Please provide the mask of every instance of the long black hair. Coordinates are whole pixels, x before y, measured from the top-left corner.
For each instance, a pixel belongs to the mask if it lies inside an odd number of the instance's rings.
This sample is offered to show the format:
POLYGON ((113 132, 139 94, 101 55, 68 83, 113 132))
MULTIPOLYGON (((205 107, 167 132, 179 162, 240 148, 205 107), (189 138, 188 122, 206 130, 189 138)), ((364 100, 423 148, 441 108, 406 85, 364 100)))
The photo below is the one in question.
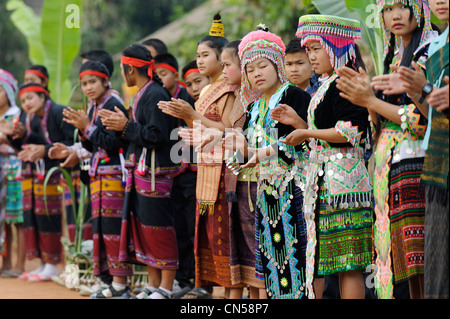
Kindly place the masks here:
MULTIPOLYGON (((150 52, 144 45, 140 44, 134 44, 127 48, 123 52, 123 56, 134 58, 146 61, 152 61, 153 58, 150 52)), ((136 67, 137 72, 142 76, 148 77, 148 70, 149 66, 144 66, 142 67, 136 67)), ((153 70, 153 80, 162 86, 164 86, 162 81, 156 74, 153 70)), ((129 66, 125 64, 123 66, 126 75, 127 71, 128 73, 129 66)))
MULTIPOLYGON (((425 23, 425 19, 426 18, 422 17, 421 21, 417 28, 413 32, 411 40, 407 47, 405 48, 400 66, 410 67, 412 61, 417 60, 418 56, 416 57, 414 54, 419 46, 424 30, 425 23)), ((384 60, 384 67, 383 74, 388 74, 390 71, 390 66, 392 62, 395 55, 396 45, 396 36, 392 33, 389 41, 388 52, 384 60)), ((404 97, 404 95, 388 95, 384 96, 383 92, 379 91, 375 93, 377 97, 387 102, 388 103, 397 105, 404 97)), ((381 132, 381 123, 386 119, 380 115, 377 115, 376 135, 374 139, 376 144, 378 140, 381 132)), ((413 21, 414 17, 414 12, 412 7, 408 6, 410 13, 409 22, 413 21)))
MULTIPOLYGON (((410 42, 406 48, 403 54, 402 60, 400 65, 403 66, 410 67, 412 61, 414 57, 414 53, 417 49, 419 47, 422 36, 425 23, 425 19, 426 18, 422 17, 420 24, 414 31, 410 42)), ((390 39, 388 53, 384 61, 384 74, 388 74, 390 70, 390 65, 395 55, 395 36, 392 32, 390 39)), ((414 18, 414 12, 412 7, 408 6, 410 13, 409 21, 412 22, 414 18)))
POLYGON ((356 43, 355 45, 355 58, 354 60, 350 59, 349 60, 346 65, 348 67, 358 72, 358 71, 360 67, 365 71, 366 71, 366 66, 363 60, 359 46, 356 43))

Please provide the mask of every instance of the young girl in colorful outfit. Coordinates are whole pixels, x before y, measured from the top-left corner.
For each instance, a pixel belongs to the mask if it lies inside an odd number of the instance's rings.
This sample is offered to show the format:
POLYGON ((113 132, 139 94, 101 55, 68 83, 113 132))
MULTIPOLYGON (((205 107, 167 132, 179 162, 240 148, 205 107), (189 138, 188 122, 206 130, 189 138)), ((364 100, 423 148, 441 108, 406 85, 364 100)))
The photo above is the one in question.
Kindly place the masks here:
MULTIPOLYGON (((230 257, 230 249, 228 204, 226 200, 225 175, 226 167, 223 162, 224 154, 221 143, 216 143, 212 150, 198 149, 197 196, 196 234, 195 239, 196 287, 203 287, 217 285, 225 287, 225 296, 233 299, 238 298, 242 291, 243 285, 233 285, 231 278, 230 257)), ((166 105, 160 104, 164 112, 176 117, 183 118, 192 129, 185 129, 180 131, 180 136, 189 144, 194 138, 200 142, 200 135, 214 136, 217 132, 220 138, 215 140, 220 140, 227 127, 231 129, 230 116, 235 100, 234 90, 238 87, 230 85, 226 82, 222 73, 223 67, 220 58, 223 49, 228 42, 224 35, 224 30, 220 15, 216 14, 209 35, 201 39, 197 47, 197 65, 201 74, 209 76, 211 84, 203 89, 199 99, 195 104, 195 111, 186 103, 182 105, 173 100, 166 105), (200 123, 201 129, 193 126, 195 122, 200 123)))
POLYGON ((281 141, 291 145, 297 145, 306 140, 311 149, 304 193, 304 209, 308 232, 306 287, 310 298, 316 297, 321 298, 323 289, 323 279, 316 278, 313 291, 313 277, 339 273, 340 280, 341 298, 365 298, 365 291, 362 273, 371 262, 372 252, 372 222, 371 187, 363 156, 365 135, 369 126, 367 110, 352 104, 340 97, 336 84, 337 75, 334 71, 344 65, 356 66, 362 63, 356 47, 355 40, 360 38, 359 21, 332 16, 316 15, 305 15, 300 18, 297 35, 302 41, 302 46, 306 46, 309 58, 316 73, 328 76, 313 97, 308 110, 308 129, 298 129, 281 141))
POLYGON ((245 127, 248 131, 248 152, 244 147, 244 156, 251 159, 240 168, 247 168, 257 165, 256 223, 255 227, 256 243, 256 276, 264 282, 267 297, 275 299, 300 299, 305 297, 305 270, 306 229, 302 209, 302 197, 299 179, 305 153, 302 147, 291 147, 278 142, 279 138, 288 135, 295 129, 291 126, 280 123, 272 118, 271 113, 282 104, 290 105, 294 109, 301 125, 306 128, 306 112, 311 97, 305 92, 289 83, 284 66, 285 47, 280 37, 267 31, 258 30, 250 33, 243 38, 239 47, 239 55, 241 62, 241 99, 248 111, 245 127))
POLYGON ((45 189, 44 180, 49 169, 59 165, 59 161, 49 159, 48 151, 54 143, 59 142, 70 146, 73 142, 74 127, 63 122, 63 106, 57 104, 50 99, 48 91, 38 84, 30 83, 19 87, 19 98, 24 112, 21 112, 20 120, 21 124, 17 124, 10 136, 10 141, 14 147, 20 150, 19 158, 23 163, 21 172, 17 177, 22 177, 24 222, 24 228, 27 257, 30 259, 38 257, 42 260, 41 266, 32 272, 23 274, 23 278, 33 281, 47 281, 57 274, 56 266, 61 260, 61 244, 60 240, 62 233, 62 196, 58 188, 61 182, 61 174, 56 172, 49 179, 45 189))
POLYGON ((442 34, 431 41, 428 52, 429 57, 425 64, 427 72, 426 77, 422 69, 418 66, 411 68, 404 66, 399 67, 391 66, 391 69, 396 72, 372 78, 374 89, 381 90, 387 95, 406 93, 410 96, 423 115, 427 117, 429 124, 421 147, 426 151, 421 179, 425 186, 425 196, 426 202, 425 206, 424 273, 424 284, 425 298, 448 298, 448 254, 449 250, 448 239, 448 186, 449 144, 448 133, 449 127, 448 114, 441 113, 448 105, 448 74, 449 70, 448 47, 449 0, 429 0, 430 8, 439 20, 447 22, 447 28, 442 34), (434 86, 432 91, 425 92, 423 88, 430 85, 434 86), (421 103, 422 94, 425 97, 421 103))
MULTIPOLYGON (((374 173, 374 192, 376 220, 374 226, 374 240, 377 271, 375 277, 376 292, 379 298, 394 298, 394 285, 405 281, 409 281, 410 298, 423 298, 424 248, 425 188, 420 181, 425 153, 421 146, 427 125, 427 120, 410 98, 405 94, 386 96, 379 92, 378 96, 374 93, 367 75, 362 71, 358 73, 344 69, 338 73, 342 78, 338 84, 345 97, 354 104, 368 108, 374 126, 376 146, 374 153, 375 166, 374 173), (355 76, 364 79, 355 81, 355 76)), ((385 38, 385 74, 390 73, 390 65, 420 68, 425 68, 429 40, 435 36, 430 20, 430 10, 427 0, 387 0, 378 1, 379 15, 385 38)))
POLYGON ((425 299, 449 299, 449 293, 449 169, 449 61, 449 0, 429 0, 431 9, 438 19, 446 22, 447 27, 443 33, 432 41, 429 48, 429 58, 426 63, 427 73, 427 79, 434 87, 434 91, 426 98, 430 108, 428 117, 429 129, 429 137, 423 169, 422 181, 425 185, 426 208, 425 213, 425 236, 424 295, 425 299))
POLYGON ((123 201, 125 192, 124 184, 125 180, 124 163, 121 157, 127 150, 127 143, 117 138, 115 131, 108 130, 104 127, 98 114, 102 109, 114 111, 116 107, 126 114, 126 109, 113 95, 109 84, 109 71, 101 62, 89 62, 82 64, 79 75, 81 88, 86 97, 95 103, 87 113, 83 110, 76 111, 70 108, 64 111, 65 121, 77 128, 84 148, 92 153, 89 173, 90 179, 94 249, 93 255, 94 265, 94 275, 99 276, 107 272, 114 278, 111 286, 94 294, 92 298, 105 298, 130 297, 130 290, 127 284, 127 276, 133 275, 131 265, 119 262, 119 247, 122 218, 123 201))
POLYGON ((1 243, 6 241, 5 250, 6 255, 3 257, 2 268, 0 271, 0 277, 7 278, 18 277, 25 271, 25 245, 23 227, 22 184, 20 180, 16 179, 16 174, 22 164, 18 159, 17 154, 17 150, 11 147, 7 137, 2 130, 13 126, 20 116, 20 110, 16 103, 16 95, 18 90, 17 83, 13 75, 4 70, 0 69, 0 178, 0 228, 0 255, 3 247, 1 243), (13 241, 16 241, 17 246, 16 255, 16 262, 13 267, 12 255, 13 249, 13 241), (4 228, 5 237, 1 237, 4 228), (16 238, 13 236, 14 232, 15 227, 16 238))
MULTIPOLYGON (((255 217, 257 178, 257 170, 254 166, 237 172, 228 163, 225 175, 226 197, 229 204, 230 226, 230 260, 232 280, 234 284, 242 283, 248 285, 251 299, 260 299, 260 290, 264 291, 264 281, 255 277, 255 267, 256 263, 255 254, 255 217)), ((246 111, 242 103, 240 94, 241 74, 241 69, 239 55, 239 49, 240 39, 227 44, 222 53, 221 60, 224 67, 223 71, 226 80, 228 84, 238 86, 235 92, 236 100, 232 111, 230 114, 230 121, 233 129, 242 132, 246 119, 246 111)), ((232 145, 234 133, 229 134, 227 129, 227 135, 225 139, 225 156, 227 163, 230 156, 231 158, 236 150, 232 145)))
POLYGON ((168 101, 170 97, 168 92, 164 89, 161 80, 156 76, 153 59, 149 51, 143 45, 135 44, 124 50, 121 62, 122 77, 129 87, 137 86, 139 90, 133 104, 132 119, 128 119, 125 113, 118 108, 113 112, 104 109, 100 111, 101 122, 107 129, 116 131, 120 133, 120 138, 129 144, 126 156, 126 181, 122 227, 120 238, 120 261, 125 262, 143 264, 147 266, 148 276, 148 285, 135 298, 142 299, 153 299, 172 298, 172 288, 178 264, 177 244, 170 198, 173 176, 179 167, 170 159, 170 152, 175 142, 170 139, 171 132, 177 127, 176 119, 165 114, 159 110, 157 105, 159 101, 168 101))

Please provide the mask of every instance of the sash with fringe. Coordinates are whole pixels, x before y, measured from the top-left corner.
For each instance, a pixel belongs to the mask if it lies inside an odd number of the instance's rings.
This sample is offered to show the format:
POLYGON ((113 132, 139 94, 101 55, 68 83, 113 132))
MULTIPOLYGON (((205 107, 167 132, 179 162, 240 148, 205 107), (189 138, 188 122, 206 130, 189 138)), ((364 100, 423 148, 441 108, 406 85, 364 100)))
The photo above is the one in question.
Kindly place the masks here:
MULTIPOLYGON (((200 214, 204 214, 209 207, 209 214, 214 214, 214 207, 218 194, 222 170, 223 156, 222 144, 218 143, 209 153, 201 152, 197 153, 198 161, 198 167, 196 192, 197 200, 199 204, 200 214)), ((230 93, 232 94, 236 88, 236 86, 227 85, 223 78, 218 80, 207 88, 195 105, 197 111, 208 119, 219 122, 222 117, 225 105, 230 93)))

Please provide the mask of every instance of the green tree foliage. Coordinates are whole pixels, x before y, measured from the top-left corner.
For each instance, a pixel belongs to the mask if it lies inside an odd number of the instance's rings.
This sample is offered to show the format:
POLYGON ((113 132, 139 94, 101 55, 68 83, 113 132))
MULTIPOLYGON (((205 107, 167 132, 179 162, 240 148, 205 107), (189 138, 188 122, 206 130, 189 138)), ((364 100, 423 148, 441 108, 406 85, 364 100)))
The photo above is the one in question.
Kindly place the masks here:
POLYGON ((69 79, 70 71, 72 67, 72 63, 79 49, 81 41, 81 37, 80 28, 73 25, 70 16, 66 11, 68 5, 73 5, 77 11, 74 19, 79 19, 82 0, 46 0, 42 8, 42 17, 38 17, 31 8, 24 4, 22 0, 8 0, 6 9, 12 11, 11 20, 14 24, 21 32, 27 40, 29 56, 30 61, 34 64, 46 65, 50 76, 49 87, 53 99, 58 103, 66 104, 69 100, 72 89, 72 85, 69 79))
POLYGON ((268 26, 271 32, 275 33, 281 37, 286 44, 291 40, 295 38, 299 17, 304 14, 311 13, 317 13, 314 7, 305 5, 300 1, 294 0, 224 0, 216 4, 208 6, 208 10, 207 17, 202 17, 203 25, 199 25, 197 21, 188 21, 181 27, 184 31, 183 36, 174 42, 169 42, 168 45, 171 52, 178 58, 181 65, 182 65, 196 58, 196 49, 198 41, 209 32, 213 16, 218 11, 220 11, 225 30, 225 37, 230 41, 240 39, 248 33, 256 29, 257 25, 262 23, 268 26))
POLYGON ((6 10, 6 1, 0 1, 0 68, 5 69, 10 72, 15 76, 19 83, 23 83, 23 75, 24 67, 29 66, 30 63, 27 50, 26 51, 27 43, 26 38, 24 38, 18 28, 13 23, 10 18, 11 13, 6 10))

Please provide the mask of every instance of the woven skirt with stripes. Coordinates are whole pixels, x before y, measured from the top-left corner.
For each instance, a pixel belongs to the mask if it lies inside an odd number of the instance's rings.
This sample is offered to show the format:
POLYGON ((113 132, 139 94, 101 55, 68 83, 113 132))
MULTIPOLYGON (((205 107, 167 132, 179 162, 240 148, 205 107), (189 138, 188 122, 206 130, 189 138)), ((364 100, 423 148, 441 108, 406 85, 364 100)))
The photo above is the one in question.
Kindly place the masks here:
POLYGON ((156 174, 154 182, 154 190, 152 190, 152 182, 151 178, 148 174, 144 176, 134 174, 134 170, 129 168, 126 186, 124 209, 122 224, 120 252, 120 259, 126 262, 144 265, 161 270, 177 270, 178 266, 178 253, 171 199, 170 199, 173 177, 171 174, 156 174))
POLYGON ((6 181, 6 189, 4 201, 5 205, 5 222, 9 224, 19 223, 23 223, 23 214, 22 191, 22 182, 16 179, 16 172, 18 171, 19 165, 22 165, 21 161, 18 160, 16 156, 9 156, 6 163, 2 163, 2 167, 7 168, 6 181))
POLYGON ((425 246, 424 285, 425 299, 449 299, 449 190, 431 185, 426 185, 426 203, 425 226, 426 234, 424 242, 425 246))
POLYGON ((91 194, 92 216, 92 225, 94 245, 93 253, 94 275, 99 275, 107 271, 113 276, 127 276, 132 275, 132 266, 119 260, 119 254, 121 230, 125 189, 122 183, 122 174, 119 175, 98 175, 95 177, 91 177, 90 188, 91 194))
POLYGON ((26 255, 28 259, 39 258, 45 263, 56 264, 61 263, 62 246, 61 242, 62 230, 63 195, 60 191, 61 173, 55 172, 49 179, 45 190, 46 200, 44 196, 44 180, 38 178, 35 170, 31 173, 28 169, 28 172, 22 174, 23 203, 24 215, 24 228, 26 255))
POLYGON ((424 239, 425 235, 424 231, 425 221, 425 186, 420 182, 424 157, 404 160, 391 165, 389 187, 389 212, 391 235, 391 245, 393 266, 394 280, 396 282, 404 281, 418 275, 424 275, 424 239))
POLYGON ((219 183, 218 195, 213 207, 207 207, 204 213, 200 214, 200 206, 197 201, 194 248, 195 262, 195 287, 220 286, 229 288, 234 287, 244 287, 242 283, 235 285, 232 284, 230 261, 230 222, 228 204, 225 197, 225 183, 224 179, 225 169, 225 165, 223 165, 221 176, 219 183))
POLYGON ((255 288, 265 288, 263 280, 257 278, 255 274, 256 259, 255 254, 256 244, 255 231, 257 184, 256 182, 238 181, 236 187, 237 203, 229 203, 230 217, 230 255, 231 277, 233 284, 243 283, 255 288))
MULTIPOLYGON (((321 203, 318 206, 319 212, 316 216, 317 241, 316 250, 316 271, 318 276, 330 275, 335 273, 353 270, 360 270, 364 271, 372 262, 372 248, 373 206, 367 207, 362 207, 361 205, 344 208, 340 208, 341 200, 331 207, 331 211, 327 209, 328 203, 328 193, 322 178, 320 184, 318 201, 321 203)), ((350 198, 348 198, 348 203, 351 203, 350 198)))

